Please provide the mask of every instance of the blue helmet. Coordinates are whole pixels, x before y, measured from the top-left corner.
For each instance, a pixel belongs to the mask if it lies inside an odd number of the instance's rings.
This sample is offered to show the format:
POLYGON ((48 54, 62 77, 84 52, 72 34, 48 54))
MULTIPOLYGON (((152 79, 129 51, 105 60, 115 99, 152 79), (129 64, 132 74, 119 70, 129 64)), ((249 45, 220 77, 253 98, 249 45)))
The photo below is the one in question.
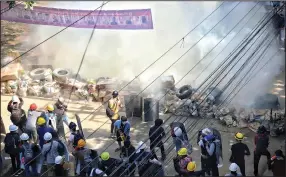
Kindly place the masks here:
POLYGON ((207 141, 211 141, 215 139, 215 136, 211 134, 206 136, 203 138, 207 141))

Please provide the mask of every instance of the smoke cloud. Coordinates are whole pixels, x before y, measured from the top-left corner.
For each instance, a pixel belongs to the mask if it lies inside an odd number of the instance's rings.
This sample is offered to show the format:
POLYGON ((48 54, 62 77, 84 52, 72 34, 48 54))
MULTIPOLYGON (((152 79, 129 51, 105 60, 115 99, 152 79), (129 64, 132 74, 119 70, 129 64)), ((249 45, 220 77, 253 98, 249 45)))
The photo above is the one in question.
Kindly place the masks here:
MULTIPOLYGON (((89 78, 108 77, 117 77, 124 80, 130 81, 158 58, 213 11, 223 2, 151 2, 147 1, 143 2, 121 2, 111 2, 104 6, 102 10, 127 9, 138 9, 151 8, 154 26, 154 30, 98 30, 96 29, 79 73, 83 77, 89 78)), ((143 88, 149 84, 165 70, 193 45, 198 42, 191 50, 167 71, 163 75, 173 75, 177 82, 224 37, 233 27, 255 4, 254 2, 242 2, 219 24, 208 34, 203 39, 202 37, 226 15, 238 2, 224 2, 224 4, 210 17, 184 39, 184 43, 178 45, 139 77, 141 83, 143 88)), ((91 34, 92 29, 69 28, 43 44, 34 50, 40 54, 39 64, 52 64, 54 68, 60 67, 71 69, 76 74, 86 46, 91 34)), ((266 10, 258 5, 259 10, 239 34, 234 39, 212 64, 197 80, 193 81, 198 75, 214 58, 237 32, 251 15, 253 12, 239 25, 197 66, 181 82, 177 84, 178 87, 187 84, 192 84, 195 88, 209 75, 253 27, 266 12, 266 10)), ((260 75, 255 78, 255 82, 247 86, 242 93, 248 96, 251 90, 256 90, 257 86, 266 88, 261 92, 267 92, 267 85, 271 84, 272 80, 278 73, 272 71, 281 65, 283 56, 280 56, 266 68, 263 71, 260 75)), ((30 25, 32 32, 27 41, 27 45, 34 46, 62 29, 62 27, 30 25)), ((102 2, 51 2, 45 6, 57 8, 93 10, 102 4, 102 2)), ((230 76, 234 74, 235 70, 230 73, 230 76)), ((272 49, 278 46, 273 44, 272 49)), ((255 96, 252 92, 251 98, 255 96)), ((155 82, 151 87, 156 85, 155 82)))

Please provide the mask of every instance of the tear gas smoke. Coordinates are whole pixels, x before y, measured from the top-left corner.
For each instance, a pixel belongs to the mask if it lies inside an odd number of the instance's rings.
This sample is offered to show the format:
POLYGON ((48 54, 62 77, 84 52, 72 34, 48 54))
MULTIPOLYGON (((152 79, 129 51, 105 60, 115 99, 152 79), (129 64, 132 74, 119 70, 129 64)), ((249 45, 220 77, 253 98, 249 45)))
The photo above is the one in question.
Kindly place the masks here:
MULTIPOLYGON (((221 2, 124 2, 111 2, 102 8, 103 10, 140 9, 151 8, 154 27, 154 30, 98 30, 96 29, 79 73, 82 76, 88 78, 95 78, 103 76, 114 77, 130 81, 159 57, 174 44, 199 23, 209 14, 219 6, 221 2)), ((34 51, 40 54, 39 64, 52 64, 54 68, 59 67, 68 68, 75 72, 77 71, 84 51, 92 31, 92 29, 69 28, 43 44, 34 51)), ((186 55, 178 62, 169 69, 164 75, 168 75, 173 74, 176 81, 180 80, 196 63, 208 53, 249 10, 254 6, 255 2, 241 2, 214 30, 206 36, 186 55)), ((221 19, 235 6, 237 2, 225 2, 224 5, 205 21, 185 39, 181 48, 179 44, 159 61, 142 74, 139 78, 143 88, 153 81, 157 77, 203 36, 221 19)), ((186 77, 176 86, 191 84, 195 87, 199 85, 241 40, 267 11, 262 7, 250 22, 246 26, 242 31, 207 70, 195 82, 194 80, 197 76, 228 42, 229 39, 240 29, 242 24, 235 28, 227 38, 212 52, 186 77)), ((281 58, 277 58, 274 62, 255 78, 255 84, 251 84, 243 93, 248 93, 252 90, 256 90, 258 83, 260 88, 264 87, 266 92, 272 78, 279 73, 273 72, 281 63, 281 58), (266 80, 264 74, 268 73, 268 79, 266 80)), ((30 25, 33 31, 28 38, 28 44, 33 46, 44 40, 63 28, 59 27, 34 25, 30 25)), ((50 2, 47 6, 58 8, 92 10, 100 6, 103 2, 50 2)), ((250 14, 246 18, 250 18, 250 14)))

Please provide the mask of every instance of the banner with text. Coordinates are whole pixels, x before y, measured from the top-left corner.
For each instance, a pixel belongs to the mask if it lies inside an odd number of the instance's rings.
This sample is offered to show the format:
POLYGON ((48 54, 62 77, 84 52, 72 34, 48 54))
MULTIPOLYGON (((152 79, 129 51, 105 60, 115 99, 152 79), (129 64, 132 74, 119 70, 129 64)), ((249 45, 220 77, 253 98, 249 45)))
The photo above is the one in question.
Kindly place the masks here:
MULTIPOLYGON (((93 12, 89 15, 80 20, 71 26, 75 28, 94 28, 95 24, 97 29, 109 29, 120 30, 124 29, 129 30, 144 30, 153 29, 153 23, 152 18, 151 9, 141 9, 139 10, 102 10, 99 15, 99 10, 93 12)), ((1 14, 1 20, 31 24, 47 25, 56 26, 61 26, 65 27, 70 25, 74 22, 91 12, 92 11, 86 10, 79 10, 63 9, 34 6, 34 10, 25 10, 23 5, 17 5, 17 6, 1 14)), ((8 3, 1 2, 1 9, 8 7, 8 3)))

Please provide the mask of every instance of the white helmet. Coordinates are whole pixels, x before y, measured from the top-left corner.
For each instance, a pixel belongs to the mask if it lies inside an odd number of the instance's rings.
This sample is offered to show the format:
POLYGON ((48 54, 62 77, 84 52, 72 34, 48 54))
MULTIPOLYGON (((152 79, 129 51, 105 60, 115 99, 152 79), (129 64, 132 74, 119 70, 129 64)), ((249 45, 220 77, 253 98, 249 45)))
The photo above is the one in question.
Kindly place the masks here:
POLYGON ((18 126, 17 126, 13 124, 9 126, 9 130, 10 132, 17 131, 18 130, 18 126))
POLYGON ((174 130, 174 134, 178 137, 182 135, 182 129, 178 127, 175 127, 174 130))
POLYGON ((64 103, 64 98, 63 97, 59 97, 58 100, 59 102, 64 103))
POLYGON ((235 163, 231 163, 229 167, 229 170, 233 172, 236 172, 239 168, 237 164, 235 163))
POLYGON ((61 156, 57 156, 55 159, 55 164, 61 164, 63 159, 63 157, 61 156))
POLYGON ((27 141, 29 138, 28 134, 24 133, 23 132, 20 136, 20 139, 24 141, 27 141))
POLYGON ((12 102, 14 103, 15 102, 20 103, 20 100, 18 96, 17 95, 13 95, 12 98, 12 102))
POLYGON ((51 140, 52 138, 52 134, 48 132, 47 131, 44 135, 44 140, 47 141, 51 140))
POLYGON ((138 148, 137 153, 141 151, 139 150, 142 150, 146 148, 147 147, 145 143, 142 141, 141 140, 138 144, 137 150, 138 148))
POLYGON ((213 134, 211 130, 208 128, 206 128, 202 130, 202 134, 204 135, 208 135, 213 134))

